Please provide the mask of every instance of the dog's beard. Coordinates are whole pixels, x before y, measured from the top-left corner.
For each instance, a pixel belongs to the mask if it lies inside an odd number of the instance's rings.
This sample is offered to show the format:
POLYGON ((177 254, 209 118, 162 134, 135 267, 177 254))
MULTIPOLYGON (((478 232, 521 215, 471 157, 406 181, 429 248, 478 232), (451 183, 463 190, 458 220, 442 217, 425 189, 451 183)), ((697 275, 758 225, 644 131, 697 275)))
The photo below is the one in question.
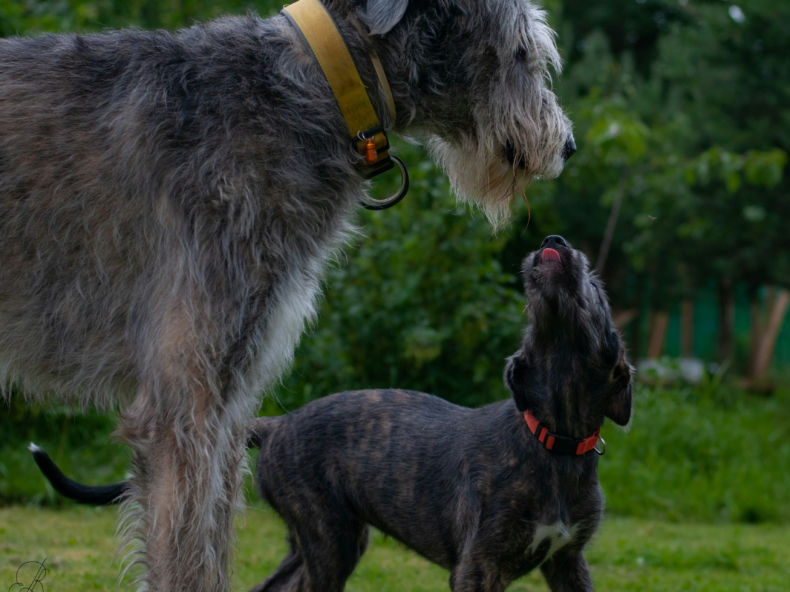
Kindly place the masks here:
POLYGON ((427 147, 432 157, 443 169, 450 179, 454 191, 461 202, 472 204, 482 209, 496 230, 509 220, 511 212, 510 204, 513 198, 523 193, 534 178, 555 178, 561 173, 564 165, 563 151, 570 134, 570 123, 556 104, 552 94, 545 93, 542 108, 532 115, 524 110, 502 109, 497 121, 480 121, 476 134, 448 140, 435 135, 428 140, 427 147), (508 142, 516 146, 514 163, 508 162, 505 152, 508 142), (524 128, 525 123, 532 129, 542 129, 540 134, 529 134, 524 128))
POLYGON ((450 179, 454 191, 461 202, 468 203, 481 208, 495 229, 505 224, 510 219, 510 204, 513 197, 525 190, 531 179, 523 174, 494 153, 491 148, 471 139, 464 139, 458 144, 446 141, 434 135, 426 145, 432 157, 443 169, 450 179))

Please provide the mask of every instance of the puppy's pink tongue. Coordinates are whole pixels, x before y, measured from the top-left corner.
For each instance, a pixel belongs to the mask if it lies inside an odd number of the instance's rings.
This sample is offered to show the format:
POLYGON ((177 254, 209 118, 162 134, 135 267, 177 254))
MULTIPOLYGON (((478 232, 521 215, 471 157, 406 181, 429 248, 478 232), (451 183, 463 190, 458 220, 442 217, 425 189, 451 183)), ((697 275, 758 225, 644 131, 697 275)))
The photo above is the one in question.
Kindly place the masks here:
POLYGON ((542 262, 545 263, 549 261, 553 261, 561 263, 561 259, 557 251, 553 249, 549 248, 544 248, 542 255, 542 262))

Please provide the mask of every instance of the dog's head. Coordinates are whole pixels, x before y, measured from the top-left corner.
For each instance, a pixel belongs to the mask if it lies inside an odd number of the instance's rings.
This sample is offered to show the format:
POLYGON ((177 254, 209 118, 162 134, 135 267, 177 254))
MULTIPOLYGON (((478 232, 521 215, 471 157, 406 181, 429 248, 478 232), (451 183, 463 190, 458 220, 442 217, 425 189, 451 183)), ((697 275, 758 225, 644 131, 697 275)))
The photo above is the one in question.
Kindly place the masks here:
POLYGON ((547 415, 569 417, 571 424, 600 425, 605 415, 621 426, 630 421, 632 405, 632 368, 627 360, 624 344, 612 321, 610 308, 602 283, 589 269, 589 262, 582 252, 573 249, 561 236, 547 236, 540 249, 525 257, 522 267, 527 304, 526 311, 530 322, 521 349, 509 359, 505 373, 505 383, 511 391, 520 410, 545 408, 547 415))
POLYGON ((551 88, 551 71, 560 72, 561 64, 552 29, 547 26, 545 13, 529 0, 354 0, 358 17, 367 24, 384 63, 400 114, 408 113, 408 124, 403 131, 424 137, 433 157, 444 167, 460 198, 481 205, 494 223, 507 219, 511 198, 521 192, 536 175, 552 179, 560 173, 566 160, 576 150, 570 122, 564 114, 551 88))

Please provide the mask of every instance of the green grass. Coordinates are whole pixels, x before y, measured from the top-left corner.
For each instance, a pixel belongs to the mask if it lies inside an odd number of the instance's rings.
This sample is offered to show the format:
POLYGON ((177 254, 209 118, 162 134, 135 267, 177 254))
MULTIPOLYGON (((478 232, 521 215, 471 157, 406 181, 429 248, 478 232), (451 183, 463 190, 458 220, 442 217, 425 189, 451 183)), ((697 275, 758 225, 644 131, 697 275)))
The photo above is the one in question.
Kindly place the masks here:
MULTIPOLYGON (((598 591, 676 592, 685 590, 711 592, 753 592, 786 591, 790 586, 790 529, 774 525, 681 525, 629 518, 611 518, 606 520, 599 534, 586 552, 598 591)), ((115 509, 75 507, 64 509, 14 507, 0 509, 0 590, 6 590, 14 581, 17 568, 25 561, 45 559, 50 570, 44 582, 46 592, 104 590, 114 590, 117 586, 117 568, 113 562, 115 509)), ((347 586, 348 592, 424 592, 449 590, 447 572, 428 563, 393 540, 374 532, 370 548, 347 586)), ((257 504, 248 510, 244 523, 240 523, 234 590, 246 590, 271 572, 285 555, 284 526, 270 509, 257 504)), ((539 573, 533 573, 512 585, 509 590, 520 592, 547 592, 539 573)))
POLYGON ((635 414, 632 431, 624 433, 608 422, 601 431, 609 446, 599 465, 600 479, 607 497, 609 511, 617 515, 659 519, 677 522, 691 521, 756 523, 765 522, 789 523, 790 517, 790 393, 784 391, 771 398, 752 397, 725 385, 716 389, 697 388, 655 389, 640 387, 635 392, 635 414))

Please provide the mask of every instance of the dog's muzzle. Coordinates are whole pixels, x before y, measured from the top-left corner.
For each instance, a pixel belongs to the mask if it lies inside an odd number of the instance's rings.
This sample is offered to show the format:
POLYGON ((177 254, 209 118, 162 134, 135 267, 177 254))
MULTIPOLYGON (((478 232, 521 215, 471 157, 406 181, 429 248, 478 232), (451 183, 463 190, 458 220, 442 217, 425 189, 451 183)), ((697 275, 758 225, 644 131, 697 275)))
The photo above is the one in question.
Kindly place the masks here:
MULTIPOLYGON (((510 165, 522 169, 525 167, 525 161, 517 153, 514 144, 508 141, 505 147, 505 156, 510 165)), ((577 147, 573 135, 570 134, 563 147, 561 155, 564 163, 566 161, 577 152, 577 147)))
POLYGON ((567 162, 568 159, 576 153, 577 147, 572 133, 568 138, 564 146, 562 156, 564 161, 567 162))

